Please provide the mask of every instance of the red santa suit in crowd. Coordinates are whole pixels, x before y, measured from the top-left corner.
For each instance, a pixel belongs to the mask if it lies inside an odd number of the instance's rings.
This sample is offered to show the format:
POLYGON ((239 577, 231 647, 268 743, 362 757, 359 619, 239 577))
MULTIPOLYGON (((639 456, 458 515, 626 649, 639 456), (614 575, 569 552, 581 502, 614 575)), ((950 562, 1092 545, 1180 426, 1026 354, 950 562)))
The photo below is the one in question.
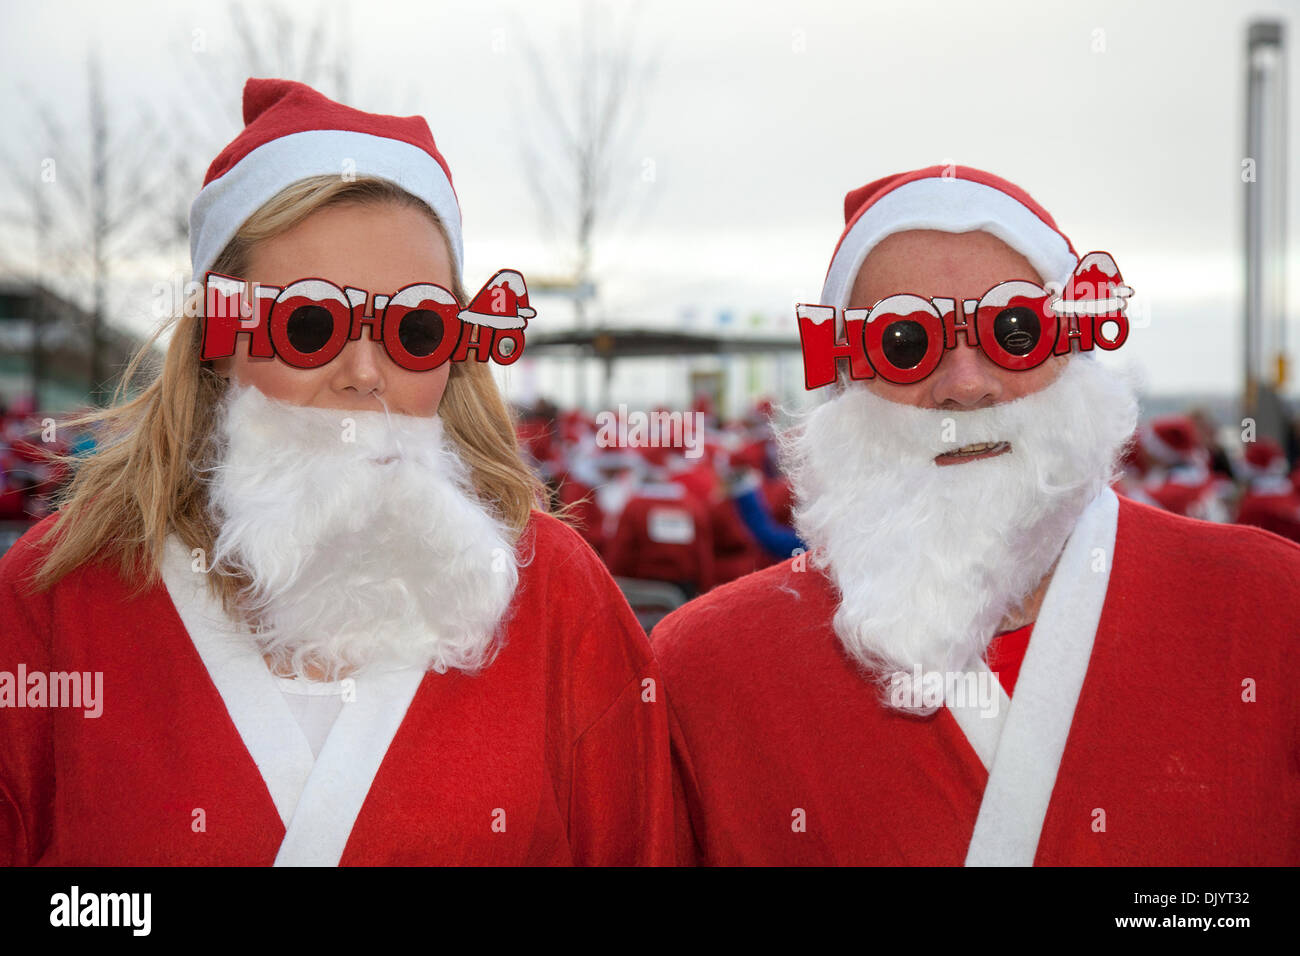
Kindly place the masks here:
MULTIPOLYGON (((680 862, 710 864, 1059 865, 1294 865, 1300 862, 1300 706, 1291 690, 1299 656, 1300 547, 1260 530, 1188 520, 1113 494, 1102 459, 1092 491, 1063 520, 1063 550, 1045 549, 1050 581, 1034 623, 996 637, 962 668, 992 690, 984 701, 946 687, 927 714, 893 707, 839 628, 849 587, 867 607, 892 595, 855 584, 865 574, 851 560, 829 570, 801 555, 717 589, 663 619, 651 635, 669 690, 680 862)), ((960 166, 955 177, 938 167, 875 182, 846 200, 847 228, 833 261, 821 302, 843 308, 870 245, 903 228, 995 232, 1048 278, 1067 275, 1078 258, 1045 211, 1013 184, 960 166)), ((853 437, 875 431, 871 422, 855 421, 832 435, 845 441, 798 445, 801 455, 817 450, 827 482, 845 461, 839 520, 846 525, 872 520, 908 503, 908 484, 887 504, 872 497, 871 470, 853 466, 853 437)), ((859 535, 854 554, 882 568, 905 563, 904 576, 947 559, 909 549, 909 525, 899 525, 887 554, 859 535)), ((1008 415, 1031 403, 1022 421, 1049 414, 1064 392, 1045 392, 963 416, 1008 415)), ((1109 446, 1112 463, 1138 418, 1131 393, 1109 446)), ((1038 441, 1070 453, 1073 408, 1038 441)), ((993 460, 933 470, 934 482, 971 480, 993 460)), ((906 441, 929 432, 948 411, 906 408, 926 426, 899 430, 906 441)), ((1006 562, 969 568, 993 583, 1032 534, 1001 552, 1006 562)), ((820 501, 804 500, 810 542, 829 525, 820 501)), ((1018 433, 1003 464, 1035 451, 1018 433)), ((1060 380, 1088 370, 1091 357, 1073 356, 1060 380)), ((971 589, 989 636, 1004 611, 985 612, 971 589)), ((1086 405, 1110 421, 1110 405, 1086 405)), ((946 524, 932 538, 941 550, 946 524)))
POLYGON ((1205 448, 1194 421, 1187 416, 1163 416, 1148 423, 1139 431, 1139 441, 1149 460, 1154 463, 1133 496, 1137 500, 1153 504, 1173 513, 1208 521, 1225 522, 1231 519, 1226 500, 1233 490, 1232 482, 1211 470, 1209 451, 1205 448))
POLYGON ((670 582, 692 595, 710 589, 714 579, 714 550, 709 515, 705 507, 680 484, 673 482, 658 482, 639 485, 620 513, 616 530, 607 547, 605 557, 611 572, 621 577, 670 582))
POLYGON ((1280 445, 1271 439, 1262 439, 1247 444, 1240 467, 1248 485, 1238 506, 1236 519, 1237 523, 1258 526, 1293 541, 1300 542, 1300 491, 1292 483, 1287 474, 1287 461, 1280 445))

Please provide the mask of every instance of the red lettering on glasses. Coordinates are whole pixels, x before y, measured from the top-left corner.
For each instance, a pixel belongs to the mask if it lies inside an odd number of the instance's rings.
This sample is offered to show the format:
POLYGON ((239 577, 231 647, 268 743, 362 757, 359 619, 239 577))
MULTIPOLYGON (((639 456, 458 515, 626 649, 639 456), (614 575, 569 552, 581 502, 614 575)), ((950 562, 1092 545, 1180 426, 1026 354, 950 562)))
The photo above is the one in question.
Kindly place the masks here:
POLYGON ((319 368, 337 357, 347 343, 368 332, 372 341, 380 342, 397 366, 413 371, 429 371, 449 361, 492 360, 502 365, 512 364, 523 355, 527 320, 534 317, 523 276, 515 270, 499 270, 464 309, 448 289, 433 283, 411 284, 390 295, 370 295, 367 291, 318 278, 299 279, 282 287, 262 285, 210 272, 205 277, 205 310, 201 357, 204 361, 233 356, 239 334, 249 335, 248 355, 263 358, 277 357, 296 369, 319 368))
POLYGON ((1024 371, 1038 367, 1052 355, 1067 354, 1072 348, 1114 350, 1126 341, 1130 327, 1124 310, 1133 291, 1125 285, 1112 256, 1102 251, 1083 256, 1066 286, 1043 286, 1024 280, 1010 280, 993 287, 979 299, 955 300, 904 293, 888 296, 869 308, 846 309, 843 313, 844 337, 837 335, 834 306, 796 305, 807 390, 835 382, 837 360, 848 359, 850 377, 856 381, 878 377, 894 384, 913 384, 933 373, 946 351, 956 347, 959 334, 967 347, 980 347, 993 362, 1007 370, 1024 371))

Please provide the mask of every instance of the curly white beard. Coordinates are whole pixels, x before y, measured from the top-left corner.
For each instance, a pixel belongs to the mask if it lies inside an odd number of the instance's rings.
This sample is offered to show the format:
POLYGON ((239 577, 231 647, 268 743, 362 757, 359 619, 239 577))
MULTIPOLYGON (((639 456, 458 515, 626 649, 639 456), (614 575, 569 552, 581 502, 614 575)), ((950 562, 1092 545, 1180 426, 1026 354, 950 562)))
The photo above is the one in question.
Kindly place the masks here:
POLYGON ((220 407, 216 429, 218 455, 210 477, 208 506, 219 530, 210 566, 215 573, 245 571, 252 584, 242 595, 241 608, 256 623, 252 637, 278 670, 333 679, 366 670, 410 667, 474 671, 487 665, 496 651, 496 638, 518 582, 518 563, 509 528, 477 497, 467 469, 438 419, 298 406, 266 398, 257 388, 231 385, 220 407))
POLYGON ((1004 616, 1031 594, 1055 562, 1082 511, 1115 476, 1119 455, 1138 422, 1137 395, 1127 376, 1101 365, 1090 356, 1072 357, 1053 384, 1017 400, 970 411, 933 410, 893 403, 856 384, 812 411, 781 437, 781 453, 797 502, 793 517, 815 567, 825 569, 841 596, 833 626, 847 652, 880 682, 885 702, 893 681, 911 682, 916 673, 961 671, 984 652, 1004 616), (1010 441, 1011 452, 990 458, 939 467, 934 457, 970 443, 1010 441))

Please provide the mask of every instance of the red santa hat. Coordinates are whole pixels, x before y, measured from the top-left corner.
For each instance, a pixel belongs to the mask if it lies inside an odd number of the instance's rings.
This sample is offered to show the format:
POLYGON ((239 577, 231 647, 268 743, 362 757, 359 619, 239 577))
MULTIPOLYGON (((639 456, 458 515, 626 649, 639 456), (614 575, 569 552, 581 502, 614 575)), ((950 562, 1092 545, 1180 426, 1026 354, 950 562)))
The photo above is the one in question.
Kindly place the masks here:
POLYGON ((1048 213, 1020 187, 989 173, 963 166, 934 166, 881 178, 847 194, 845 201, 846 227, 832 256, 820 302, 824 305, 846 308, 863 261, 877 244, 891 234, 911 230, 931 230, 955 233, 982 231, 990 233, 1024 256, 1039 274, 1042 281, 1066 284, 1079 261, 1076 251, 1048 213))
POLYGON ((567 443, 576 443, 584 436, 594 431, 595 427, 590 418, 580 409, 571 409, 562 413, 560 417, 560 432, 562 440, 567 443))
POLYGON ((246 220, 276 194, 298 181, 317 175, 351 175, 386 179, 427 203, 441 219, 448 235, 456 273, 464 267, 461 216, 448 165, 436 146, 427 122, 420 116, 400 117, 368 113, 334 102, 302 83, 287 80, 249 78, 243 92, 244 130, 219 154, 208 169, 201 192, 190 208, 190 238, 193 275, 199 282, 246 220))
POLYGON ((1126 304, 1125 300, 1133 294, 1133 290, 1125 284, 1112 256, 1105 252, 1092 252, 1083 257, 1060 295, 1051 300, 1051 308, 1059 315, 1089 315, 1098 316, 1110 314, 1123 310, 1126 304))
POLYGON ((1269 438, 1260 438, 1254 441, 1245 443, 1242 464, 1242 470, 1245 477, 1254 478, 1269 476, 1285 476, 1289 467, 1284 451, 1279 443, 1269 438))
POLYGON ((1194 462, 1200 458, 1202 445, 1195 422, 1186 416, 1164 416, 1150 421, 1140 432, 1140 439, 1144 449, 1151 458, 1162 465, 1171 466, 1194 462))
POLYGON ((500 270, 484 286, 467 307, 458 314, 462 320, 502 330, 525 328, 527 319, 535 317, 536 313, 530 306, 525 280, 519 272, 512 270, 500 270))

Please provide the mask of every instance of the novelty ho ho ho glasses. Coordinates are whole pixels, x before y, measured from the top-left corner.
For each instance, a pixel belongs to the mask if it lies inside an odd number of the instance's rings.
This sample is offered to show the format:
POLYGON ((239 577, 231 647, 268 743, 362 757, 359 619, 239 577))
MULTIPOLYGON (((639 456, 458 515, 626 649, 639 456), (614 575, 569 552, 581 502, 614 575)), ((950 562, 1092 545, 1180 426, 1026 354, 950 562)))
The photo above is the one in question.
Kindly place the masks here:
POLYGON ((206 360, 233 356, 238 334, 249 334, 249 356, 265 358, 277 357, 295 369, 319 368, 337 357, 349 340, 357 340, 367 328, 373 341, 381 342, 396 365, 411 371, 429 371, 449 361, 492 360, 502 365, 514 364, 523 354, 527 320, 535 316, 523 276, 515 270, 499 270, 463 310, 450 290, 431 282, 408 285, 390 295, 374 294, 371 314, 365 314, 370 292, 349 286, 343 288, 324 278, 302 278, 282 287, 259 284, 210 272, 205 277, 206 302, 201 359, 206 360))
POLYGON ((1051 282, 1046 287, 1024 280, 1003 281, 976 299, 956 300, 903 293, 886 296, 870 308, 844 309, 844 339, 838 339, 834 306, 798 304, 796 308, 808 391, 835 382, 837 359, 847 358, 852 380, 879 378, 894 384, 913 384, 932 374, 946 351, 956 347, 959 333, 969 347, 979 346, 996 365, 1017 372, 1039 367, 1051 354, 1064 355, 1077 345, 1078 351, 1118 349, 1127 339, 1130 327, 1124 310, 1133 290, 1125 285, 1113 258, 1106 252, 1091 252, 1082 258, 1066 286, 1051 282))

